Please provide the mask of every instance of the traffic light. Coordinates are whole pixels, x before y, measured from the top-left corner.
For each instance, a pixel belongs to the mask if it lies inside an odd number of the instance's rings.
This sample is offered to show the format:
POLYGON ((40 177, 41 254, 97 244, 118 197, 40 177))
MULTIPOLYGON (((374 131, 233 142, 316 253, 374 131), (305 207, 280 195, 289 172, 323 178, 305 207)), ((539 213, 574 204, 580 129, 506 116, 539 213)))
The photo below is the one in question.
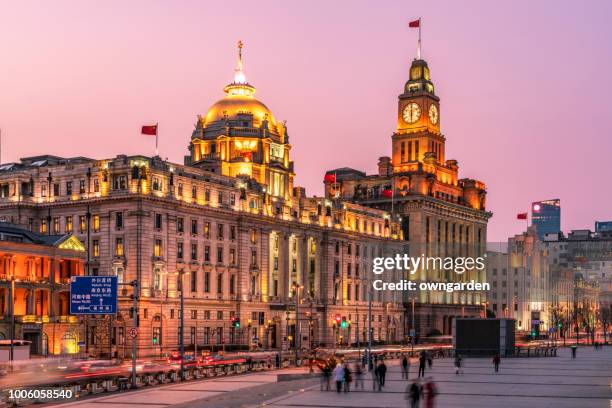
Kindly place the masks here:
POLYGON ((343 316, 342 319, 341 323, 341 327, 344 329, 348 327, 347 326, 348 324, 345 316, 343 316))
POLYGON ((337 327, 338 326, 340 326, 342 319, 340 315, 336 315, 335 319, 337 327))
POLYGON ((234 318, 233 319, 233 325, 234 327, 239 329, 240 327, 240 318, 238 317, 234 318))
POLYGON ((563 325, 563 324, 562 322, 558 322, 557 327, 558 325, 558 329, 562 329, 563 325))

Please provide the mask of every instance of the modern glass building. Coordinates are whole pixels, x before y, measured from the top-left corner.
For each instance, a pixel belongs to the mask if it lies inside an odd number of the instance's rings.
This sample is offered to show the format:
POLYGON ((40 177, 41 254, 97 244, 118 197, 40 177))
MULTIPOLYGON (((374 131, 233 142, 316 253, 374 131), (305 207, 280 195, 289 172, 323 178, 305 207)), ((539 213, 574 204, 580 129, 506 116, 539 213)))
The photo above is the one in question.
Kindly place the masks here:
POLYGON ((545 200, 532 203, 531 211, 532 213, 532 225, 537 226, 537 233, 540 240, 543 240, 545 234, 552 233, 557 233, 561 231, 560 222, 560 199, 552 199, 550 200, 545 200))

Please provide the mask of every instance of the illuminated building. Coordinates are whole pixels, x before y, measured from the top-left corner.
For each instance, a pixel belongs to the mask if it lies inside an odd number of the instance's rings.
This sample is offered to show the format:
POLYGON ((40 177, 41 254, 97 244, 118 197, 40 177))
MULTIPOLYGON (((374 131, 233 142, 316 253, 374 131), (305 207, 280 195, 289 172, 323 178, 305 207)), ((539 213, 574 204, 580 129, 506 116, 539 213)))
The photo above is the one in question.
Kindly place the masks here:
MULTIPOLYGON (((436 95, 427 62, 416 58, 412 63, 409 72, 409 78, 398 98, 397 127, 391 138, 391 157, 380 157, 378 163, 378 174, 368 175, 361 171, 345 167, 327 171, 324 178, 325 194, 328 199, 342 199, 390 212, 394 220, 400 223, 404 242, 403 250, 414 255, 427 254, 433 256, 483 256, 486 251, 487 223, 492 214, 486 210, 486 187, 484 183, 473 179, 459 178, 457 160, 447 159, 445 144, 446 139, 441 130, 440 98, 436 95)), ((451 335, 452 320, 459 316, 479 316, 486 299, 485 292, 456 293, 433 292, 419 292, 416 299, 415 328, 421 336, 435 331, 451 335)), ((485 282, 486 271, 471 270, 461 275, 449 271, 421 269, 415 279, 422 281, 468 281, 485 282)))
POLYGON ((560 199, 553 199, 551 200, 546 200, 532 203, 531 209, 532 217, 532 225, 536 226, 539 239, 543 240, 546 234, 553 234, 561 232, 560 217, 560 199))
POLYGON ((22 339, 31 341, 31 354, 73 354, 79 351, 78 342, 84 340, 85 327, 79 324, 76 317, 69 315, 69 285, 71 276, 84 275, 85 249, 79 240, 70 234, 43 235, 29 231, 8 223, 0 222, 0 310, 2 318, 0 322, 0 339, 22 339))
MULTIPOLYGON (((296 346, 296 319, 301 347, 354 343, 366 341, 367 290, 371 285, 371 265, 374 257, 395 254, 403 232, 386 210, 320 197, 307 197, 303 188, 293 186, 293 166, 289 158, 290 147, 285 124, 276 120, 271 111, 254 97, 255 88, 246 81, 241 54, 233 83, 225 87, 226 96, 198 118, 184 165, 164 161, 160 157, 124 156, 100 160, 78 157, 38 156, 0 166, 0 213, 4 219, 44 233, 72 232, 87 246, 87 272, 92 275, 117 275, 120 282, 140 281, 139 315, 140 319, 139 354, 161 355, 177 349, 179 341, 179 299, 181 291, 185 298, 183 338, 188 348, 252 347, 258 344, 265 348, 285 349, 296 346), (346 318, 347 326, 339 327, 334 320, 338 315, 346 318), (241 328, 232 327, 232 317, 241 319, 241 328), (294 308, 297 297, 300 301, 298 320, 294 308)), ((103 355, 127 356, 130 349, 126 331, 135 323, 129 315, 131 287, 120 286, 119 314, 112 323, 106 318, 88 318, 90 351, 103 355)), ((397 342, 403 338, 403 304, 400 294, 378 292, 373 299, 373 341, 397 342)), ((384 279, 397 279, 392 270, 384 279)))

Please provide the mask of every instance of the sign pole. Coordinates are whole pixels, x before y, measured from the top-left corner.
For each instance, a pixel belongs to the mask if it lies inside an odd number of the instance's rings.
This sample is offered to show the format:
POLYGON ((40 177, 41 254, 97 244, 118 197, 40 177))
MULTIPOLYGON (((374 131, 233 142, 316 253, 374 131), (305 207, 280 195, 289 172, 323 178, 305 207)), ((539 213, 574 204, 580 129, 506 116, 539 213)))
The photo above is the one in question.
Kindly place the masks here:
MULTIPOLYGON (((134 327, 138 327, 138 281, 136 280, 132 282, 133 288, 133 321, 134 327)), ((134 337, 132 341, 132 388, 136 388, 137 384, 136 383, 136 355, 137 341, 137 337, 134 337)))

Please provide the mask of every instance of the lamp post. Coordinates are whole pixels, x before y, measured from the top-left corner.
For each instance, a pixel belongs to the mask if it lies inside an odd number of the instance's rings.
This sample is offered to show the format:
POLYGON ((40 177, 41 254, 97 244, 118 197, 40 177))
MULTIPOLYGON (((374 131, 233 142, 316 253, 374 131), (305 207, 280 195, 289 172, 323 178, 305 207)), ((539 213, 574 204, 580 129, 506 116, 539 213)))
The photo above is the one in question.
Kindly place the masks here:
POLYGON ((184 364, 184 275, 189 274, 189 272, 185 272, 182 268, 175 273, 179 276, 180 284, 180 337, 179 341, 180 349, 180 376, 182 381, 186 380, 185 379, 184 364))
POLYGON ((292 285, 295 295, 296 314, 295 325, 295 353, 296 367, 298 364, 300 340, 299 319, 299 292, 303 287, 303 285, 300 285, 295 282, 292 285))

